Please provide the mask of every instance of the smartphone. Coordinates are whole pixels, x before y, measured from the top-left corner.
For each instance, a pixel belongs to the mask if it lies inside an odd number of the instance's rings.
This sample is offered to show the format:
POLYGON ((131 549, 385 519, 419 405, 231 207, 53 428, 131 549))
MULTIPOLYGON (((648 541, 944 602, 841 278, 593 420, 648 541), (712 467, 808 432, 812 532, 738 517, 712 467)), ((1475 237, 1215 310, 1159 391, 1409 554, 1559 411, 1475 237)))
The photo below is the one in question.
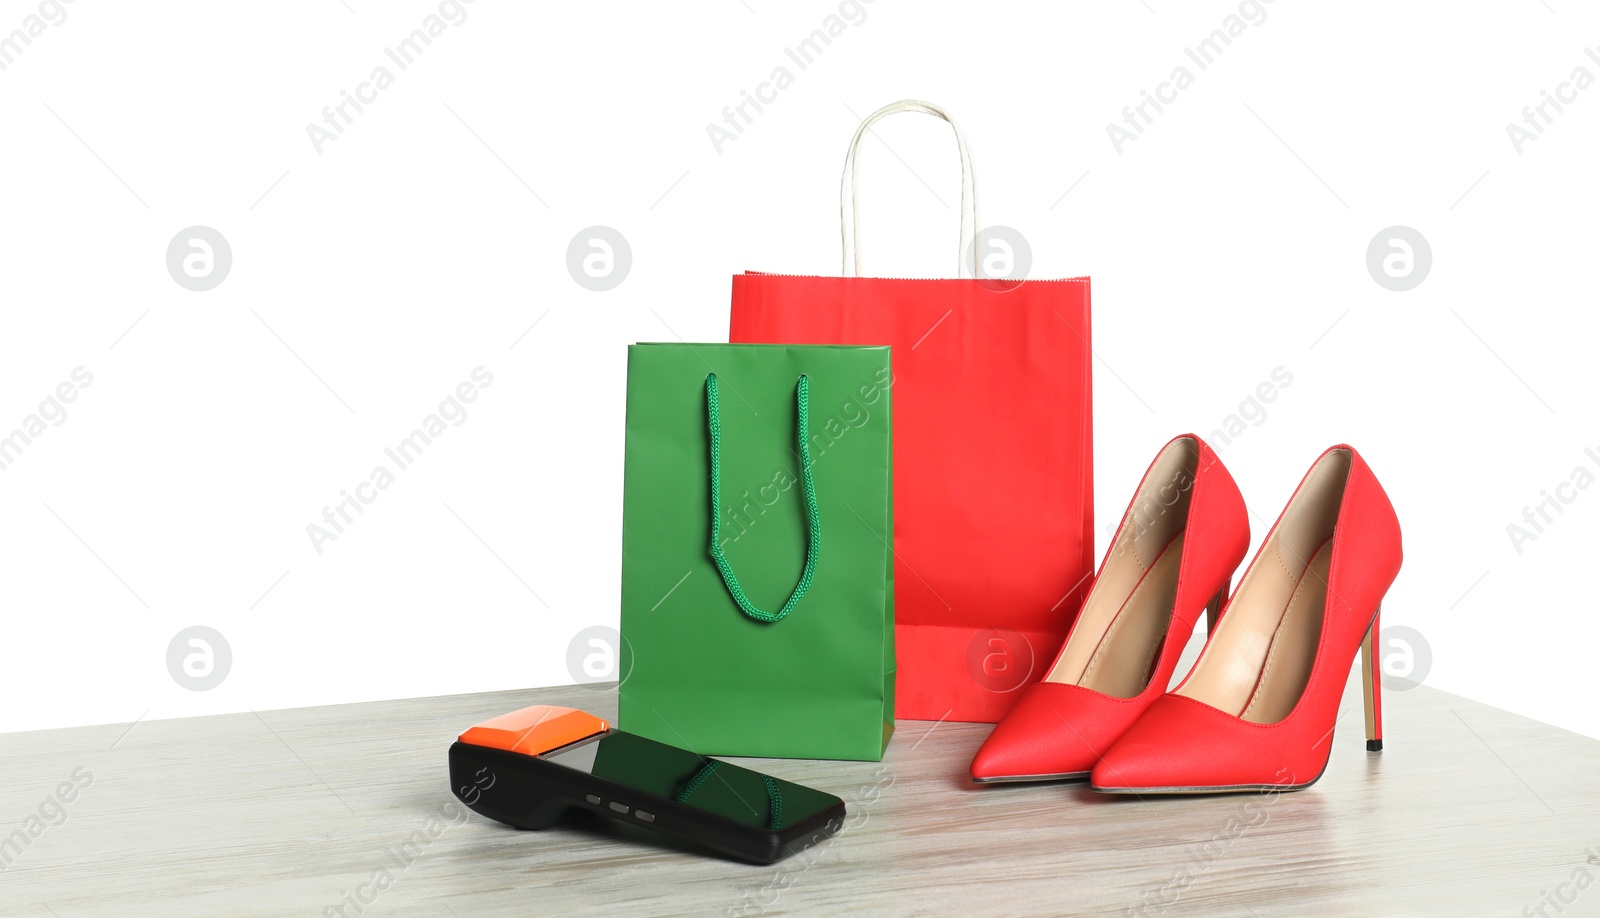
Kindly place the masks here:
POLYGON ((836 796, 615 729, 601 719, 574 709, 540 704, 504 715, 470 728, 449 748, 451 787, 462 803, 481 815, 521 829, 548 828, 569 808, 586 810, 692 842, 742 861, 771 864, 831 835, 844 825, 845 803, 836 796))

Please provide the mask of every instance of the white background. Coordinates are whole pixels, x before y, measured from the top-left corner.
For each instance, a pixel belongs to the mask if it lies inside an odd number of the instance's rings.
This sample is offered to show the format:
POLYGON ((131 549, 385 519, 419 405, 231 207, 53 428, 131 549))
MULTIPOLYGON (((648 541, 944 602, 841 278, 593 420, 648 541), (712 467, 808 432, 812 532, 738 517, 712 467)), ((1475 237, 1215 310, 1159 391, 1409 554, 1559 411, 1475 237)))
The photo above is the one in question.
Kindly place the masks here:
MULTIPOLYGON (((730 275, 741 270, 836 273, 838 167, 860 115, 905 96, 941 102, 964 123, 978 164, 982 223, 1014 226, 1032 242, 1034 276, 1093 276, 1097 495, 1100 544, 1151 456, 1175 432, 1214 432, 1278 366, 1294 375, 1259 424, 1220 449, 1254 510, 1257 541, 1315 455, 1339 440, 1358 446, 1393 496, 1405 529, 1406 564, 1384 607, 1385 624, 1415 627, 1432 647, 1427 683, 1600 738, 1600 713, 1589 696, 1600 623, 1592 578, 1600 487, 1585 490, 1518 553, 1506 528, 1600 450, 1593 397, 1595 180, 1600 88, 1589 88, 1518 154, 1505 128, 1588 60, 1600 17, 1570 0, 1483 5, 1275 2, 1204 72, 1183 55, 1239 7, 1226 2, 946 3, 877 0, 803 72, 783 54, 840 7, 826 2, 539 4, 478 0, 404 72, 382 54, 437 9, 436 3, 315 0, 255 5, 79 1, 0 72, 0 435, 83 365, 95 380, 0 476, 6 662, 0 670, 0 731, 565 683, 567 644, 582 627, 617 622, 625 344, 641 340, 725 340, 730 275), (316 553, 306 531, 479 365, 495 382, 345 533, 316 553), (1432 273, 1409 293, 1381 289, 1365 268, 1368 241, 1395 223, 1417 228, 1433 246, 1432 273), (208 293, 181 289, 164 267, 169 240, 194 224, 216 227, 232 244, 232 273, 208 293), (632 272, 611 292, 583 290, 565 269, 568 241, 594 224, 616 227, 632 243, 632 272), (219 688, 192 693, 168 675, 167 642, 195 623, 226 635, 234 666, 219 688), (1195 81, 1119 155, 1105 128, 1182 64, 1195 81), (305 129, 384 63, 396 80, 319 155, 305 129), (795 81, 719 154, 705 128, 782 64, 795 81)), ((943 276, 954 268, 957 171, 947 129, 934 119, 908 114, 881 124, 863 153, 869 273, 943 276)), ((20 26, 38 4, 4 0, 0 34, 20 26)))

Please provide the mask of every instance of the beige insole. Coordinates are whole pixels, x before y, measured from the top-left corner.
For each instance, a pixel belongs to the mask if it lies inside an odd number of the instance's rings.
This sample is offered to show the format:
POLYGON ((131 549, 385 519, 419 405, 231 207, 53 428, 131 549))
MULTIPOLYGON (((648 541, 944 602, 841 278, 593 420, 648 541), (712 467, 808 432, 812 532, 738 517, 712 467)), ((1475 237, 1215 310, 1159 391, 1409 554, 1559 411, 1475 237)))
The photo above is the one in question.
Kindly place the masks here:
POLYGON ((1302 574, 1275 632, 1255 690, 1241 717, 1246 721, 1263 724, 1277 723, 1287 717, 1302 696, 1315 660, 1322 630, 1332 546, 1330 539, 1319 548, 1302 574))
POLYGON ((1164 547, 1147 570, 1133 564, 1118 565, 1109 572, 1115 576, 1098 581, 1063 654, 1045 681, 1076 684, 1117 698, 1135 697, 1147 687, 1154 660, 1170 628, 1185 537, 1181 532, 1164 547))
POLYGON ((1263 564, 1259 576, 1253 572, 1233 600, 1196 667, 1178 693, 1260 724, 1276 723, 1288 716, 1303 695, 1315 658, 1321 636, 1332 547, 1330 539, 1325 541, 1305 564, 1278 540, 1270 549, 1275 556, 1263 564))

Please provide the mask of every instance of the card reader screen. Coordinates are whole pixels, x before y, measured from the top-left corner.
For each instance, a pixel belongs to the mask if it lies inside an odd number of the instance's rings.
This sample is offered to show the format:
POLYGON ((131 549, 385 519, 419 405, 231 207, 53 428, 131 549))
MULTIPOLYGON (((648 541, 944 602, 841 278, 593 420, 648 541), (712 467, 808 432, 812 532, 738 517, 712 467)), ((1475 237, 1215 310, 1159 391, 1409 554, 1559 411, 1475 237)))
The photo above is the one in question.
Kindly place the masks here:
POLYGON ((544 760, 603 778, 661 798, 678 801, 752 827, 775 830, 784 829, 830 807, 838 799, 828 794, 625 732, 612 731, 598 737, 579 742, 542 756, 544 760))

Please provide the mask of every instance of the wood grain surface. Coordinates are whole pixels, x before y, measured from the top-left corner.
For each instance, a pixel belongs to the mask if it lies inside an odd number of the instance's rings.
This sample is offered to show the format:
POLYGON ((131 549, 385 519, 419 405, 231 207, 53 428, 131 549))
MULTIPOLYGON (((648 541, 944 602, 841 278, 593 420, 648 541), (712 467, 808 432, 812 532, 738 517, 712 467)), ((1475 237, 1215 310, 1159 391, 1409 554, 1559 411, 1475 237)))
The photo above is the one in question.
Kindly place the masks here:
POLYGON ((777 760, 745 763, 843 797, 850 813, 843 833, 788 861, 761 868, 707 856, 647 831, 580 814, 547 831, 520 833, 460 809, 447 787, 446 751, 457 734, 475 722, 528 704, 553 702, 614 716, 615 690, 564 687, 1 735, 0 842, 0 913, 31 918, 125 918, 129 916, 434 916, 442 918, 581 914, 676 915, 1414 915, 1597 915, 1600 904, 1600 743, 1424 686, 1385 695, 1387 750, 1374 756, 1364 751, 1360 691, 1351 683, 1325 777, 1311 789, 1290 794, 1168 798, 1102 797, 1079 785, 973 786, 965 768, 989 726, 903 721, 882 764, 777 760))

